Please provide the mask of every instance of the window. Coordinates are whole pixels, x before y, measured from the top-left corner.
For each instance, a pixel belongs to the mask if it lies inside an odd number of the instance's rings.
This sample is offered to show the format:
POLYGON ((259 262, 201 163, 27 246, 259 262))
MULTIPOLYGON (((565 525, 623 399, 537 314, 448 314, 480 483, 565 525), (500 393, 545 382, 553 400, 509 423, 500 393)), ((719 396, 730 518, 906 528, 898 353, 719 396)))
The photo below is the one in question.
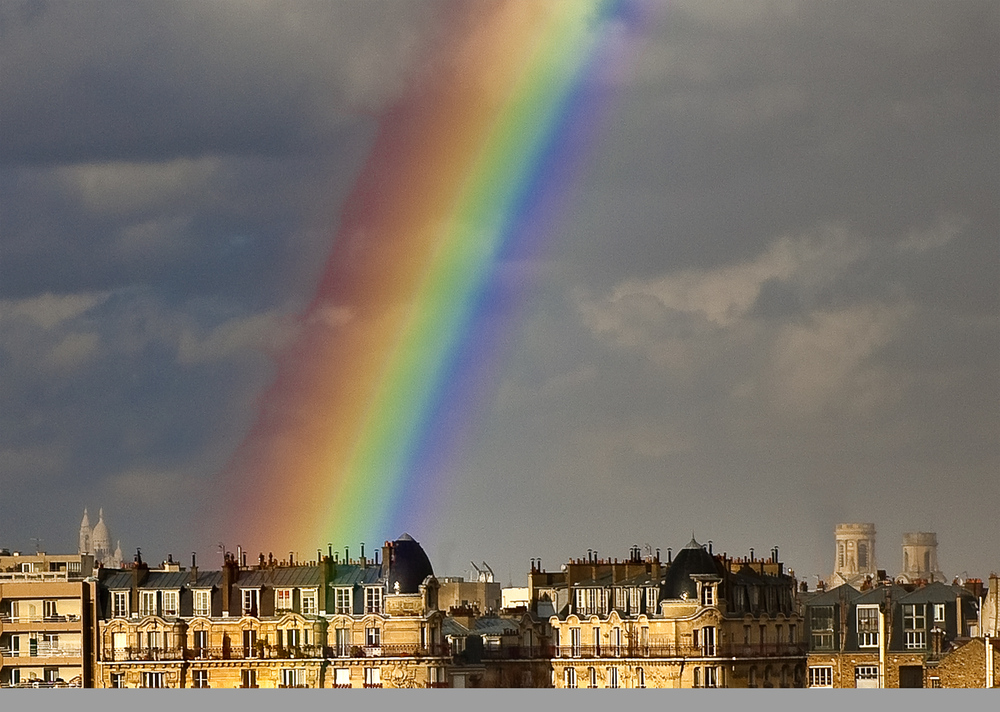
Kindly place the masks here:
POLYGON ((601 634, 601 629, 598 627, 592 627, 592 643, 595 654, 600 650, 601 634))
POLYGON ((256 647, 257 639, 257 631, 253 629, 248 629, 243 631, 242 638, 244 658, 257 657, 256 647))
POLYGON ((859 605, 857 608, 857 617, 858 641, 859 647, 877 647, 879 643, 878 635, 879 625, 878 619, 879 611, 877 605, 859 605))
POLYGON ((834 610, 833 606, 817 606, 810 608, 811 622, 811 644, 813 649, 822 650, 833 649, 834 645, 833 626, 833 614, 834 610))
POLYGON ((149 616, 157 614, 157 591, 140 591, 139 595, 140 611, 140 616, 149 616))
MULTIPOLYGON (((300 631, 297 629, 289 629, 285 631, 287 647, 292 648, 297 647, 301 644, 300 631)), ((279 641, 280 639, 281 632, 279 629, 279 641)))
POLYGON ((878 666, 855 666, 855 688, 878 688, 879 672, 878 666))
POLYGON ((818 666, 808 668, 808 683, 809 687, 832 687, 832 666, 818 666))
POLYGON ((565 684, 566 688, 572 689, 577 688, 577 677, 575 668, 566 668, 564 672, 564 676, 565 684))
POLYGON ((151 651, 161 649, 161 636, 159 631, 152 630, 147 632, 147 648, 151 651))
POLYGON ((52 600, 44 600, 43 603, 43 615, 44 619, 50 619, 54 618, 58 615, 57 610, 56 601, 52 600))
POLYGON ((570 629, 571 649, 571 655, 574 657, 581 657, 581 629, 578 627, 574 627, 570 629))
POLYGON ((292 589, 288 588, 280 588, 275 591, 276 600, 275 605, 277 611, 288 611, 292 610, 292 589))
POLYGON ((346 656, 349 652, 350 642, 349 629, 341 628, 337 628, 335 633, 336 647, 336 654, 340 656, 346 656))
POLYGON ((702 585, 702 606, 712 606, 715 602, 715 585, 706 583, 702 585))
POLYGON ((381 632, 379 627, 370 627, 366 629, 366 647, 380 647, 380 638, 381 632))
POLYGON ((335 612, 338 614, 352 614, 351 589, 347 588, 337 588, 335 591, 335 612))
POLYGON ((259 589, 243 589, 242 594, 242 614, 245 616, 257 616, 259 609, 259 589))
POLYGON ((208 670, 194 670, 192 676, 193 688, 209 688, 208 674, 208 670))
POLYGON ((702 628, 702 654, 708 656, 714 656, 716 653, 716 628, 711 626, 702 628))
POLYGON ((588 670, 589 688, 593 689, 597 687, 597 683, 596 668, 592 667, 589 667, 588 670))
POLYGON ((196 616, 202 616, 207 617, 211 615, 210 600, 210 590, 195 590, 194 595, 193 614, 196 616))
POLYGON ((350 668, 336 668, 334 675, 334 683, 336 687, 344 688, 348 688, 351 686, 350 675, 350 668))
POLYGON ((644 668, 638 666, 635 671, 636 673, 636 688, 645 688, 646 686, 644 668))
POLYGON ((866 542, 859 542, 858 547, 858 565, 859 569, 863 570, 868 568, 868 547, 866 542))
POLYGON ((300 669, 290 669, 286 668, 282 670, 282 687, 289 688, 304 686, 304 670, 300 669))
POLYGON ((608 592, 604 589, 596 588, 578 588, 575 593, 576 597, 576 609, 579 614, 586 615, 602 615, 606 612, 608 592))
POLYGON ((700 667, 693 667, 693 687, 698 688, 701 686, 700 681, 700 667))
POLYGON ((380 672, 380 668, 376 667, 366 667, 364 670, 364 687, 369 688, 378 688, 382 687, 380 672))
POLYGON ((933 613, 935 623, 943 623, 945 620, 945 603, 933 603, 934 609, 934 615, 933 613))
POLYGON ((178 614, 178 591, 165 591, 162 593, 163 609, 163 616, 176 617, 178 614))
POLYGON ((707 688, 714 688, 718 687, 718 669, 715 667, 704 667, 704 686, 707 688))
POLYGON ((941 683, 939 677, 929 677, 930 688, 936 689, 941 688, 941 683))
POLYGON ((241 688, 257 688, 256 670, 251 669, 245 669, 241 671, 241 688))
POLYGON ((145 688, 150 688, 159 689, 165 687, 164 680, 164 672, 142 672, 142 686, 145 688))
POLYGON ((838 542, 838 568, 842 570, 845 566, 845 546, 843 542, 838 542))
POLYGON ((116 591, 112 593, 112 613, 113 617, 127 617, 129 614, 129 591, 116 591))
POLYGON ((797 626, 794 624, 789 624, 788 629, 788 636, 789 634, 788 642, 791 644, 795 644, 797 641, 797 626))
POLYGON ((110 678, 110 688, 125 688, 125 673, 111 673, 110 678))
POLYGON ((612 653, 616 656, 621 656, 622 638, 622 631, 620 627, 613 627, 611 634, 611 641, 612 653))
POLYGON ((925 612, 926 608, 925 604, 903 604, 903 622, 905 645, 906 649, 926 649, 926 617, 925 612))
POLYGON ((383 592, 381 587, 367 587, 365 590, 365 613, 382 613, 382 604, 383 592))
POLYGON ((608 680, 607 687, 613 689, 617 689, 620 687, 619 680, 619 673, 618 668, 614 667, 609 667, 607 671, 608 676, 608 680))
POLYGON ((658 589, 654 587, 648 587, 646 590, 646 612, 653 615, 656 611, 658 589))
POLYGON ((208 646, 208 630, 194 630, 192 634, 193 651, 196 657, 203 657, 208 646))
POLYGON ((317 603, 317 589, 301 589, 301 613, 304 615, 316 615, 318 610, 317 603))

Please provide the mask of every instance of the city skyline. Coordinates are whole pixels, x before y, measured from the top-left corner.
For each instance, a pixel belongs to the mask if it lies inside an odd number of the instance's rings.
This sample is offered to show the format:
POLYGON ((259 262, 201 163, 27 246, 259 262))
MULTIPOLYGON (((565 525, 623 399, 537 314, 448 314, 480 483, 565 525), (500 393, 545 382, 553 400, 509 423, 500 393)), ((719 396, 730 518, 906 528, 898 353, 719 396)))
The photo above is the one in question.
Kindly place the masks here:
MULTIPOLYGON (((489 562, 503 582, 523 575, 530 557, 558 563, 594 548, 613 558, 635 546, 678 550, 693 535, 734 556, 776 547, 801 579, 831 572, 837 522, 875 522, 880 569, 901 570, 903 532, 936 531, 944 574, 985 577, 996 568, 1000 490, 1000 311, 996 78, 997 5, 987 2, 889 4, 598 2, 582 36, 614 51, 561 85, 601 99, 585 133, 554 123, 567 156, 540 184, 559 200, 538 239, 514 244, 494 265, 490 281, 514 295, 489 332, 457 331, 457 342, 487 332, 497 341, 420 437, 448 445, 433 469, 360 488, 381 520, 356 501, 334 501, 276 461, 242 482, 262 413, 336 437, 339 427, 289 401, 267 400, 310 336, 328 260, 346 245, 337 237, 382 135, 409 97, 447 71, 474 96, 473 67, 498 27, 534 28, 573 6, 559 3, 453 3, 3 3, 0 12, 0 336, 0 547, 56 551, 75 542, 83 508, 104 508, 114 537, 154 558, 214 557, 217 542, 254 552, 372 547, 408 531, 425 546, 437 572, 458 575, 470 560, 489 562), (320 533, 316 510, 332 521, 360 519, 347 534, 320 533), (281 516, 261 512, 282 497, 281 516)), ((322 312, 324 328, 338 329, 365 312, 347 293, 322 312)), ((341 377, 370 363, 371 354, 345 363, 322 363, 341 377)))

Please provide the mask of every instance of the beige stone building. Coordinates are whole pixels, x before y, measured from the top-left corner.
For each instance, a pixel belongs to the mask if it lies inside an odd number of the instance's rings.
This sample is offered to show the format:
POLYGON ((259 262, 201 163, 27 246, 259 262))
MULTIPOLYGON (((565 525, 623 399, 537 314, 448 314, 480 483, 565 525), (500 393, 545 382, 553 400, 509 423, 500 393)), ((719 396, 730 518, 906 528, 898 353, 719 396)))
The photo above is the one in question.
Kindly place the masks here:
POLYGON ((595 556, 569 562, 559 574, 533 570, 529 577, 533 605, 540 609, 550 605, 557 608, 549 620, 552 631, 552 684, 558 688, 607 688, 800 687, 804 685, 805 648, 801 638, 802 622, 795 605, 795 579, 778 560, 776 549, 767 560, 752 557, 737 559, 717 554, 693 540, 673 557, 662 563, 658 556, 644 556, 635 548, 626 561, 599 560, 595 556))
POLYGON ((382 561, 361 558, 342 561, 330 554, 305 564, 260 559, 249 567, 243 555, 227 555, 222 570, 151 570, 139 561, 131 569, 102 572, 98 605, 98 651, 94 674, 96 687, 273 687, 445 687, 449 652, 441 634, 443 614, 438 608, 438 583, 422 547, 406 534, 382 547, 382 561))
POLYGON ((90 605, 93 587, 86 579, 92 574, 93 557, 84 555, 50 555, 42 553, 30 555, 0 551, 0 687, 43 687, 62 686, 91 687, 90 662, 92 655, 90 605))

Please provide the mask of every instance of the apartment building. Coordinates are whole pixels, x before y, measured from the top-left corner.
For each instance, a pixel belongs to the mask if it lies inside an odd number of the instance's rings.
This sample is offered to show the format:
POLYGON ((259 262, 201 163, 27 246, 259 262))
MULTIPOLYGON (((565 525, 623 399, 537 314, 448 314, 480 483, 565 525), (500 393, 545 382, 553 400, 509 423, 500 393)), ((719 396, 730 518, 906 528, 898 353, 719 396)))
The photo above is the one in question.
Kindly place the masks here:
POLYGON ((0 687, 52 687, 59 686, 90 687, 92 682, 89 663, 92 656, 90 605, 93 585, 87 580, 93 569, 93 557, 86 555, 52 555, 41 553, 28 555, 0 549, 0 687))
POLYGON ((248 565, 244 553, 227 554, 221 571, 199 571, 194 562, 189 570, 151 570, 139 560, 131 569, 103 571, 99 583, 98 650, 94 679, 100 687, 248 687, 275 688, 414 687, 445 686, 449 652, 441 634, 443 614, 437 607, 438 584, 423 548, 407 534, 383 546, 380 558, 339 559, 331 552, 305 564, 260 557, 255 565, 248 565))
POLYGON ((940 686, 940 675, 934 672, 949 653, 976 633, 979 613, 977 599, 973 592, 963 586, 935 583, 898 584, 886 579, 880 582, 867 584, 862 591, 845 584, 831 590, 802 595, 808 630, 808 683, 810 687, 862 688, 929 687, 940 686))
POLYGON ((625 561, 589 558, 569 561, 559 573, 533 569, 529 577, 530 596, 536 611, 553 610, 548 622, 552 631, 552 685, 561 688, 604 688, 803 687, 805 678, 805 646, 801 638, 802 622, 795 605, 795 578, 785 571, 774 549, 769 559, 719 556, 693 539, 665 563, 657 556, 644 555, 635 547, 625 561))

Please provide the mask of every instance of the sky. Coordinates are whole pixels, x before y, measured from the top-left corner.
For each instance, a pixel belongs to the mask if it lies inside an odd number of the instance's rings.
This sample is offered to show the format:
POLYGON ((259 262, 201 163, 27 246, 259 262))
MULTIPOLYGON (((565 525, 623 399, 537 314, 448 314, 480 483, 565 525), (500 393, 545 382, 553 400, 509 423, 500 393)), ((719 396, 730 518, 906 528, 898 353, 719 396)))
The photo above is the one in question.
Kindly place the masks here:
MULTIPOLYGON (((426 549, 438 575, 461 575, 485 560, 504 584, 523 585, 531 557, 550 569, 593 548, 603 557, 626 557, 631 546, 678 550, 694 537, 734 556, 778 547, 783 561, 812 584, 832 570, 837 522, 875 522, 878 567, 899 572, 903 532, 936 531, 945 575, 983 577, 999 569, 1000 516, 1000 6, 992 2, 675 2, 654 3, 620 70, 602 76, 614 98, 563 189, 564 205, 539 248, 500 267, 523 276, 523 304, 495 375, 479 390, 476 423, 428 510, 400 521, 426 549)), ((240 543, 211 513, 239 484, 222 475, 254 426, 281 359, 297 342, 348 200, 389 112, 412 87, 440 68, 429 58, 487 20, 494 3, 400 2, 60 2, 0 0, 0 547, 75 552, 82 511, 103 509, 113 538, 152 561, 199 552, 199 564, 221 563, 218 545, 289 551, 280 530, 240 543)))

